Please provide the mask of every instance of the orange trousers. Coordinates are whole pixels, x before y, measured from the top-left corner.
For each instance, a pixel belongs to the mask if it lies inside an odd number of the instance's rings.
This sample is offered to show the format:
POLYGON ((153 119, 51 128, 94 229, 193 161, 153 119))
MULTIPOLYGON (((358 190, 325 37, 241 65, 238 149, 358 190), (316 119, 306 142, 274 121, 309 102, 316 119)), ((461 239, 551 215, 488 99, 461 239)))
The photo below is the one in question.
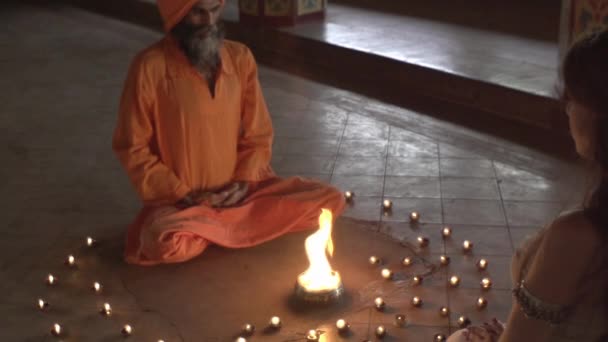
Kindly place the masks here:
POLYGON ((249 185, 249 193, 238 206, 226 208, 213 208, 201 205, 181 210, 174 207, 144 207, 128 230, 125 254, 125 258, 128 263, 142 265, 151 265, 182 262, 198 256, 212 243, 229 248, 241 248, 254 246, 276 238, 286 233, 310 229, 317 229, 319 216, 322 208, 330 209, 336 218, 341 214, 345 205, 344 197, 339 190, 323 183, 298 177, 293 177, 288 179, 274 178, 249 185))

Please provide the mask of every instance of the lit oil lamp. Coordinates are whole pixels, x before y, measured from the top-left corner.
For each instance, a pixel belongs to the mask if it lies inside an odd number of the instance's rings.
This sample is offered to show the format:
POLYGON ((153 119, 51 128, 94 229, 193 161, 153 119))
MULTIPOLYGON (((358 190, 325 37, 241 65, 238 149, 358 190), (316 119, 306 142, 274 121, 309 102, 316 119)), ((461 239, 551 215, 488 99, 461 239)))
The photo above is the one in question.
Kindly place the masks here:
POLYGON ((350 329, 350 325, 346 320, 342 319, 338 319, 336 322, 336 328, 338 329, 339 333, 345 333, 350 329))
POLYGON ((486 308, 488 304, 488 301, 483 297, 479 297, 477 300, 476 305, 479 310, 482 310, 486 308))
POLYGON ((465 316, 460 316, 457 321, 457 323, 458 327, 463 328, 465 328, 471 324, 471 322, 469 318, 465 316))
POLYGON ((429 246, 430 241, 427 237, 419 236, 418 238, 417 236, 417 241, 420 248, 425 248, 429 246))
POLYGON ((347 202, 351 202, 353 200, 354 196, 354 192, 350 191, 345 191, 344 194, 345 199, 347 202))
POLYGON ((384 338, 386 336, 387 332, 386 328, 384 326, 380 325, 381 326, 376 327, 375 332, 376 337, 380 339, 384 338))
POLYGON ((411 212, 410 215, 410 222, 413 223, 418 223, 420 219, 420 214, 417 212, 411 212))
POLYGON ((385 309, 386 304, 382 298, 381 297, 377 297, 374 301, 375 308, 379 311, 381 311, 385 309))
POLYGON ((450 257, 449 257, 445 255, 441 255, 440 258, 440 264, 444 266, 445 266, 449 265, 451 260, 450 257))
POLYGON ((103 287, 102 286, 99 282, 94 282, 92 286, 92 290, 96 293, 98 294, 101 293, 103 287))
POLYGON ((96 240, 89 236, 90 237, 87 237, 85 241, 86 241, 87 248, 88 247, 92 247, 96 245, 96 240))
POLYGON ((449 283, 451 287, 455 287, 459 286, 460 282, 460 278, 458 276, 454 275, 450 277, 449 282, 449 283))
POLYGON ((281 320, 278 316, 274 316, 270 319, 269 324, 269 326, 274 329, 278 329, 280 328, 282 324, 281 320))
POLYGON ((247 342, 247 340, 243 337, 239 337, 234 341, 237 342, 247 342))
POLYGON ((56 284, 57 282, 57 278, 51 274, 49 274, 46 279, 46 284, 51 286, 56 284))
POLYGON ((37 304, 38 308, 42 311, 44 311, 50 307, 50 304, 42 299, 38 299, 38 303, 37 304))
POLYGON ((443 238, 446 239, 450 237, 451 237, 452 233, 452 229, 450 227, 446 226, 442 229, 441 233, 443 238))
POLYGON ((386 212, 388 212, 392 210, 393 204, 391 200, 385 199, 382 203, 383 210, 386 212))
POLYGON ((74 267, 76 264, 75 257, 73 255, 69 255, 66 259, 65 261, 65 265, 70 267, 74 267))
POLYGON ((393 278, 393 273, 390 269, 384 268, 386 269, 382 269, 381 274, 381 275, 384 279, 389 280, 393 278))
POLYGON ((411 257, 406 257, 402 259, 402 265, 408 267, 406 266, 411 266, 413 262, 411 257))
POLYGON ((416 275, 418 276, 414 276, 412 279, 414 285, 418 285, 422 284, 423 280, 423 278, 424 277, 416 275))
POLYGON ((121 334, 122 332, 123 336, 127 337, 133 334, 133 328, 128 324, 126 324, 126 326, 125 324, 121 330, 121 334))
POLYGON ((480 283, 482 289, 485 290, 489 290, 492 286, 492 281, 488 278, 483 278, 480 283))
POLYGON ((417 296, 416 296, 412 298, 411 302, 412 306, 418 308, 422 306, 423 302, 421 298, 417 296))
POLYGON ((100 311, 101 314, 107 317, 111 316, 112 314, 112 309, 109 303, 104 303, 104 304, 101 310, 100 311))
POLYGON ((446 307, 441 307, 439 311, 439 315, 442 317, 446 317, 448 316, 450 312, 448 308, 446 307))
POLYGON ((433 338, 433 341, 438 342, 445 342, 447 339, 446 335, 439 333, 437 334, 435 334, 433 338))
POLYGON ((407 320, 405 315, 401 314, 397 314, 396 316, 395 314, 395 325, 399 327, 403 327, 407 324, 407 320))
POLYGON ((480 259, 476 264, 479 270, 482 271, 487 269, 488 265, 488 261, 485 259, 480 259))
POLYGON ((308 331, 306 338, 307 341, 318 341, 319 339, 319 335, 320 335, 318 331, 316 330, 312 330, 312 329, 308 331))
POLYGON ((469 240, 465 240, 463 243, 463 251, 466 253, 468 253, 472 251, 473 247, 473 243, 470 241, 469 240))
POLYGON ((251 324, 247 323, 242 328, 242 334, 246 335, 247 336, 251 336, 255 331, 255 326, 251 324))
POLYGON ((368 262, 372 265, 376 265, 380 264, 381 260, 381 259, 376 256, 370 256, 368 262))
POLYGON ((63 332, 63 330, 59 323, 54 323, 51 329, 51 334, 54 336, 58 337, 62 336, 63 332))

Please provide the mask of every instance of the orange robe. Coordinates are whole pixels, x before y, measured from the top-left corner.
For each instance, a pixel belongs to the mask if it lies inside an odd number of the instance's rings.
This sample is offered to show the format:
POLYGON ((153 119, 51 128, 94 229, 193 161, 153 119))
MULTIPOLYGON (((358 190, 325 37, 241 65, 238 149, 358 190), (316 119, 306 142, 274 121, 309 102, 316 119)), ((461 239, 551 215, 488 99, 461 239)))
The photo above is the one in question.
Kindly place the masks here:
POLYGON ((173 38, 167 37, 140 53, 132 63, 125 85, 113 140, 113 148, 145 206, 128 230, 125 254, 126 262, 144 265, 185 261, 198 255, 211 243, 233 248, 254 246, 291 231, 316 228, 321 208, 329 208, 337 217, 344 209, 344 199, 338 190, 322 183, 297 177, 286 179, 277 178, 270 166, 273 132, 271 122, 258 80, 256 63, 248 48, 236 42, 225 41, 220 51, 221 63, 213 97, 206 82, 188 61, 173 38), (236 181, 249 182, 249 193, 238 206, 218 209, 201 205, 178 211, 174 204, 195 188, 214 190, 236 181))

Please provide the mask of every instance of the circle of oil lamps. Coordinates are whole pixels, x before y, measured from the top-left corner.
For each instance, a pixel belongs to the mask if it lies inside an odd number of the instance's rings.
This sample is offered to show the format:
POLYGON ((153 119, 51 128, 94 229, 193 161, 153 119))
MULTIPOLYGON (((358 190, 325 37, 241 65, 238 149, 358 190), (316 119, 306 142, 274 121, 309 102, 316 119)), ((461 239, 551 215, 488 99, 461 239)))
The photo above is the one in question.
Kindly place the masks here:
POLYGON ((387 329, 384 326, 380 325, 381 326, 376 327, 375 332, 376 337, 377 337, 381 339, 385 337, 387 333, 387 329))
POLYGON ((480 271, 486 270, 488 266, 488 261, 485 259, 480 259, 476 264, 477 266, 480 271))
POLYGON ((395 325, 399 327, 403 327, 407 324, 407 320, 405 315, 401 314, 397 314, 396 316, 395 314, 395 325))
POLYGON ((422 306, 423 302, 421 298, 417 296, 414 296, 411 301, 411 305, 414 307, 419 308, 422 306))
POLYGON ((418 244, 421 248, 425 248, 429 246, 430 240, 426 237, 420 236, 416 238, 418 239, 417 240, 418 244))
POLYGON ((242 333, 248 336, 252 335, 255 331, 255 326, 251 324, 247 323, 242 328, 242 333))
POLYGON ((383 311, 386 305, 386 304, 382 298, 381 297, 377 297, 374 301, 375 308, 379 311, 383 311))
POLYGON ((483 278, 480 283, 482 289, 485 290, 489 290, 492 286, 492 281, 488 278, 483 278))
POLYGON ((281 319, 277 316, 272 316, 269 322, 270 327, 276 329, 280 328, 282 323, 281 324, 281 319))
POLYGON ((461 316, 457 319, 457 323, 458 327, 463 328, 465 328, 471 324, 471 322, 469 318, 465 316, 461 316))
POLYGON ((419 213, 414 211, 415 212, 411 212, 409 218, 411 223, 418 223, 420 219, 420 215, 419 213))
POLYGON ((424 277, 420 276, 417 275, 412 278, 412 280, 414 285, 418 285, 422 284, 423 280, 423 278, 424 277))
POLYGON ((385 268, 381 270, 381 275, 384 279, 389 280, 393 278, 393 272, 389 269, 385 268))
POLYGON ((349 191, 345 191, 344 194, 345 200, 348 202, 352 201, 353 198, 355 194, 353 193, 355 192, 349 191))
POLYGON ((466 253, 471 252, 473 248, 473 243, 471 241, 467 240, 466 239, 463 243, 463 251, 466 253))
POLYGON ((457 287, 460 283, 460 278, 458 276, 454 275, 450 277, 449 282, 450 286, 453 287, 457 287))
POLYGON ((56 284, 57 282, 57 278, 51 274, 49 274, 45 280, 46 284, 51 286, 56 284))
POLYGON ((104 303, 102 308, 100 311, 101 314, 107 317, 111 316, 112 312, 112 309, 109 303, 104 303))
POLYGON ((447 339, 446 335, 439 333, 437 334, 435 334, 433 338, 433 341, 438 342, 445 342, 447 339))
POLYGON ((452 233, 452 229, 450 227, 446 226, 442 229, 441 234, 444 239, 451 237, 452 233))
POLYGON ((102 290, 103 286, 98 282, 94 282, 91 288, 92 288, 92 290, 96 293, 100 293, 102 290))
POLYGON ((381 259, 376 256, 370 256, 368 262, 372 265, 376 265, 380 263, 381 259))
POLYGON ((38 299, 38 301, 37 305, 40 310, 43 311, 49 308, 50 306, 50 304, 42 299, 38 299))
POLYGON ((402 265, 407 266, 411 266, 413 262, 411 257, 406 257, 402 259, 402 265))
POLYGON ((63 331, 63 330, 60 324, 56 323, 54 323, 51 329, 51 334, 54 336, 59 337, 62 335, 63 331))
POLYGON ((449 265, 451 260, 450 257, 449 257, 445 255, 441 255, 440 258, 440 264, 444 266, 445 266, 449 265))
POLYGON ((87 237, 85 241, 86 241, 86 245, 89 247, 91 247, 95 246, 96 242, 96 240, 89 236, 90 237, 87 237))
POLYGON ((121 330, 121 333, 126 337, 130 336, 133 332, 133 328, 128 324, 125 324, 121 330))
POLYGON ((338 319, 336 322, 336 327, 340 333, 344 333, 346 332, 350 329, 350 325, 346 320, 342 319, 338 319))
POLYGON ((382 206, 385 212, 392 210, 393 204, 391 200, 386 199, 382 201, 382 206))
POLYGON ((243 337, 239 337, 234 341, 237 342, 247 342, 247 340, 243 337))
POLYGON ((75 257, 73 255, 69 255, 66 259, 65 261, 65 265, 70 267, 74 267, 76 264, 75 257))
POLYGON ((319 332, 316 330, 311 329, 311 330, 308 331, 306 338, 307 341, 318 341, 319 339, 319 332))
POLYGON ((448 308, 446 307, 441 307, 439 311, 439 315, 442 317, 446 317, 448 316, 450 312, 448 308))
POLYGON ((486 299, 483 297, 479 297, 477 300, 476 305, 479 310, 481 310, 487 307, 488 303, 487 299, 486 299))

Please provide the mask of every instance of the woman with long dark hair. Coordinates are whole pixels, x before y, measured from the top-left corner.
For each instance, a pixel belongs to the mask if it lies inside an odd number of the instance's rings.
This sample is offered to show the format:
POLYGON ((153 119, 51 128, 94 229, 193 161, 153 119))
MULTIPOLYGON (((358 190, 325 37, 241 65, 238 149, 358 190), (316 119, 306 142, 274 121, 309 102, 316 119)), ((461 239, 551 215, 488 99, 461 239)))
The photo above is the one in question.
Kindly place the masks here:
POLYGON ((593 165, 597 172, 597 184, 580 208, 561 214, 557 219, 518 249, 512 260, 512 268, 514 303, 508 319, 504 324, 496 320, 456 332, 447 341, 452 342, 466 341, 537 342, 549 341, 554 342, 608 342, 608 30, 587 36, 575 43, 569 51, 562 66, 563 98, 570 124, 570 129, 579 155, 593 165))

